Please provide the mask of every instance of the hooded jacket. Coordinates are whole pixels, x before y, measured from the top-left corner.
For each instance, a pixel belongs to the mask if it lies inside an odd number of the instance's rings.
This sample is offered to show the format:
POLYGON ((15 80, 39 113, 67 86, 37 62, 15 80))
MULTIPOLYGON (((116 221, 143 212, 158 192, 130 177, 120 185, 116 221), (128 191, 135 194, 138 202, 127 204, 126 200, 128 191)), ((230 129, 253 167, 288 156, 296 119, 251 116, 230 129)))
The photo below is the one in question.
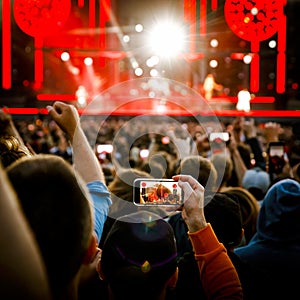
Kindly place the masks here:
POLYGON ((281 299, 295 299, 294 295, 299 293, 298 283, 300 279, 300 185, 297 181, 290 179, 284 179, 271 186, 263 200, 258 219, 257 228, 257 232, 247 245, 235 249, 235 253, 239 256, 241 260, 253 266, 258 270, 257 277, 252 280, 262 280, 264 290, 259 292, 257 299, 281 299))

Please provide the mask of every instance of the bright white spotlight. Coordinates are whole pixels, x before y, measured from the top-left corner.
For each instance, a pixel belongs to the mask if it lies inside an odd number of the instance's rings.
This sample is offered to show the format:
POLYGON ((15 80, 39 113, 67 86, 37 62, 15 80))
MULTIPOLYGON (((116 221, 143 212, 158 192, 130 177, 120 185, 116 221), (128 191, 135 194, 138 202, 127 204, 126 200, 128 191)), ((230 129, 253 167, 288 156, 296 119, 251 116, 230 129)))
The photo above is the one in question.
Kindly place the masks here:
POLYGON ((80 72, 79 68, 75 67, 71 67, 70 70, 73 75, 79 75, 80 72))
POLYGON ((148 67, 152 67, 158 64, 159 62, 159 57, 157 56, 151 56, 151 57, 147 59, 146 63, 148 67))
POLYGON ((250 64, 252 60, 252 56, 250 55, 245 55, 243 58, 243 62, 246 64, 250 64))
POLYGON ((210 42, 211 47, 215 48, 218 47, 219 43, 217 39, 212 39, 210 42))
POLYGON ((214 59, 210 61, 209 64, 211 68, 216 68, 218 65, 218 61, 214 59))
POLYGON ((185 34, 183 29, 177 24, 169 22, 164 22, 166 23, 157 24, 150 33, 149 40, 149 45, 157 55, 162 56, 175 56, 181 52, 184 48, 184 42, 185 34))
POLYGON ((69 53, 67 52, 63 52, 61 55, 61 60, 65 62, 69 61, 70 57, 69 53))
POLYGON ((84 64, 87 66, 91 66, 93 63, 93 59, 90 57, 86 57, 84 60, 84 64))
POLYGON ((130 41, 130 37, 128 35, 124 35, 123 38, 122 38, 124 43, 128 43, 130 41))
POLYGON ((162 103, 161 103, 157 105, 156 108, 156 112, 159 114, 165 114, 166 110, 167 110, 166 105, 162 103))
POLYGON ((250 105, 251 95, 247 89, 242 89, 244 90, 239 91, 237 97, 238 95, 238 101, 236 107, 236 108, 238 111, 242 111, 249 112, 250 110, 250 105))
POLYGON ((136 24, 135 27, 136 32, 142 32, 143 30, 143 25, 141 24, 136 24))
POLYGON ((143 70, 142 69, 138 67, 139 68, 134 69, 136 70, 134 71, 136 76, 141 76, 143 74, 143 70))
POLYGON ((276 41, 275 40, 271 40, 270 42, 269 40, 269 47, 273 49, 274 48, 276 47, 276 41))
POLYGON ((156 69, 151 69, 150 72, 150 76, 153 77, 157 77, 159 73, 158 72, 156 69))
POLYGON ((77 103, 79 107, 84 107, 86 105, 87 101, 88 94, 84 86, 80 85, 77 90, 75 94, 76 94, 77 99, 77 103))

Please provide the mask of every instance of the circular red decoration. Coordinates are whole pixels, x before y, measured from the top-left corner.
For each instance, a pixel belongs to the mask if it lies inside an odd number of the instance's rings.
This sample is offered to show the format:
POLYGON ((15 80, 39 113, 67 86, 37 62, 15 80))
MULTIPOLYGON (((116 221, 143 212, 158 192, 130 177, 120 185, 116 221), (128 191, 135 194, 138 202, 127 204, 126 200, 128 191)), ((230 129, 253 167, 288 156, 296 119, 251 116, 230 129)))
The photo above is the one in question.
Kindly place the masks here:
POLYGON ((31 36, 38 37, 46 36, 53 34, 57 32, 63 27, 69 16, 71 9, 71 0, 15 0, 13 9, 14 13, 14 17, 17 24, 25 33, 31 36))
POLYGON ((226 0, 224 7, 225 20, 232 31, 239 37, 248 41, 262 41, 267 39, 274 35, 278 30, 280 23, 281 16, 283 15, 283 6, 281 1, 269 0, 226 0))
POLYGON ((141 187, 146 187, 146 183, 144 182, 143 181, 141 185, 143 186, 141 187))
POLYGON ((174 189, 177 188, 177 184, 173 184, 173 187, 174 189))

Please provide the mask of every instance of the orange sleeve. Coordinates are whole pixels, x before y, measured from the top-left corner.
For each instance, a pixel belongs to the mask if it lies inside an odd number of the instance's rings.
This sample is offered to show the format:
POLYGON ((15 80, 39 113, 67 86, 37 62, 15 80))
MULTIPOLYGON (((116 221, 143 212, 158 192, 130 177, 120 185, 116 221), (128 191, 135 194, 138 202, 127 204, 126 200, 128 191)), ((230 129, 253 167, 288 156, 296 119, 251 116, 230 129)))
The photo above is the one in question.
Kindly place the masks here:
POLYGON ((208 299, 243 299, 243 294, 241 284, 236 270, 229 257, 223 244, 219 242, 210 224, 197 232, 188 233, 193 246, 202 284, 208 299))

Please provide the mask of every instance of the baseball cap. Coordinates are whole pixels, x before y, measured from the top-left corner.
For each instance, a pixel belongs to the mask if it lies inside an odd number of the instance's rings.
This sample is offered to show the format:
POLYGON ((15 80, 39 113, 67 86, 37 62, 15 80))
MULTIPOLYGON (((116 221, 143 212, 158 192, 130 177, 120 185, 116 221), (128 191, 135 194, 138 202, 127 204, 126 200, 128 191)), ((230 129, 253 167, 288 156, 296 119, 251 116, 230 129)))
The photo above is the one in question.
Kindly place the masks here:
MULTIPOLYGON (((260 190, 262 195, 263 196, 267 191, 270 186, 270 178, 268 173, 257 167, 257 168, 250 169, 245 172, 242 182, 242 186, 249 191, 252 189, 260 190)), ((256 200, 260 200, 262 199, 258 199, 256 200)))

